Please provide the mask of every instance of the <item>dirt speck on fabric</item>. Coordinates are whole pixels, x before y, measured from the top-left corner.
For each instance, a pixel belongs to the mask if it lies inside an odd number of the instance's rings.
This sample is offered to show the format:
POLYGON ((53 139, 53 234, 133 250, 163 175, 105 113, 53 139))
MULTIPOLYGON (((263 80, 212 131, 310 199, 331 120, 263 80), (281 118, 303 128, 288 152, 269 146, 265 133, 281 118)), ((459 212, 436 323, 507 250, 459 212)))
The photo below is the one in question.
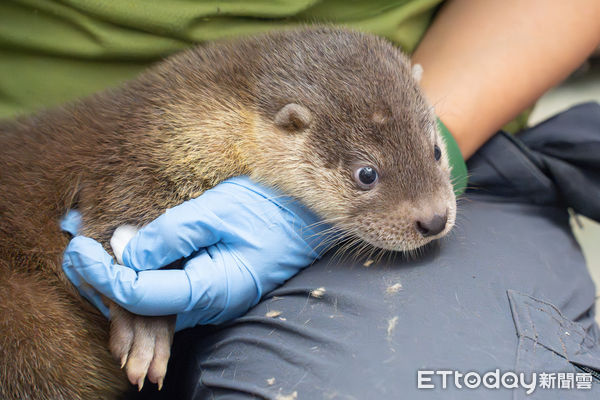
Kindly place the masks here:
POLYGON ((266 379, 266 383, 270 386, 274 385, 276 381, 275 377, 271 377, 271 378, 266 379))
POLYGON ((388 320, 387 333, 387 338, 390 340, 394 332, 396 326, 398 322, 398 316, 396 316, 388 320))
POLYGON ((298 397, 298 393, 299 392, 295 391, 288 395, 279 394, 276 396, 276 400, 296 400, 298 397))
POLYGON ((270 318, 275 318, 281 315, 282 313, 281 311, 273 310, 269 311, 265 314, 265 317, 270 318))
POLYGON ((326 289, 323 287, 318 287, 320 288, 315 289, 310 292, 310 296, 316 298, 322 298, 326 292, 326 289))
POLYGON ((403 287, 401 283, 396 283, 392 285, 391 285, 386 288, 386 294, 394 294, 400 291, 403 287))

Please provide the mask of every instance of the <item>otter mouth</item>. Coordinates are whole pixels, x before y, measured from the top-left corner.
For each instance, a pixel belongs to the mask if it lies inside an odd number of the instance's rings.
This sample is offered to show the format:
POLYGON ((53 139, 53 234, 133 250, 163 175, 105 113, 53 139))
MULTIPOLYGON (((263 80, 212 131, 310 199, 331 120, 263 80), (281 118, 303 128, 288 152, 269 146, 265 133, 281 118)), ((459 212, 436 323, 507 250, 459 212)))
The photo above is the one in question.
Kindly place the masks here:
POLYGON ((366 237, 361 237, 365 242, 376 248, 396 252, 409 252, 418 250, 447 235, 452 228, 450 228, 434 236, 430 236, 417 241, 407 241, 383 240, 378 238, 366 237))
POLYGON ((351 227, 346 226, 342 228, 353 236, 359 238, 369 245, 377 249, 396 252, 410 252, 418 250, 431 243, 448 235, 455 225, 456 213, 456 208, 453 207, 448 210, 448 215, 444 218, 432 221, 431 223, 407 222, 402 223, 398 222, 376 223, 362 223, 358 221, 351 227))
POLYGON ((453 229, 454 221, 451 222, 442 233, 415 241, 400 241, 387 238, 375 238, 364 234, 360 231, 354 230, 350 234, 348 228, 344 229, 345 232, 340 239, 329 243, 323 253, 337 247, 332 257, 334 258, 338 257, 342 260, 348 258, 354 260, 366 258, 366 262, 370 264, 377 263, 381 260, 386 258, 393 257, 398 254, 409 259, 415 259, 427 253, 428 248, 435 244, 437 240, 443 238, 453 229))

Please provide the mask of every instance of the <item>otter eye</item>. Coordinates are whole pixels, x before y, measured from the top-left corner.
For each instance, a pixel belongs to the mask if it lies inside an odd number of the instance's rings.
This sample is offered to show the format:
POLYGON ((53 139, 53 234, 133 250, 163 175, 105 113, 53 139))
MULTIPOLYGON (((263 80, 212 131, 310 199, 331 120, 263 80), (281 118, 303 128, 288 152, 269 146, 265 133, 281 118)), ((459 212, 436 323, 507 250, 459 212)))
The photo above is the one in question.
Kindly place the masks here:
POLYGON ((438 145, 434 145, 434 157, 436 161, 439 161, 442 155, 441 150, 438 145))
POLYGON ((356 182, 362 189, 366 190, 370 189, 377 183, 378 179, 378 174, 374 167, 366 166, 356 169, 354 174, 354 178, 356 182))

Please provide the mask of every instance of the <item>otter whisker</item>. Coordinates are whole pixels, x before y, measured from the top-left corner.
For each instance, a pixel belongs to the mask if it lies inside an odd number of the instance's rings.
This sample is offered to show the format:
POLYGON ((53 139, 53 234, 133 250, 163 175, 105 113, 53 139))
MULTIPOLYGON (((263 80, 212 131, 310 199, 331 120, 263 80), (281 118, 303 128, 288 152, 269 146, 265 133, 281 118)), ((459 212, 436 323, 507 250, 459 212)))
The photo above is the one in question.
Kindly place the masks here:
POLYGON ((379 263, 382 259, 384 255, 391 253, 389 250, 381 248, 378 252, 375 261, 375 263, 379 263))
POLYGON ((341 236, 345 236, 344 230, 338 227, 334 226, 319 232, 315 233, 311 235, 306 235, 304 239, 309 240, 308 244, 312 247, 316 247, 318 241, 322 239, 324 241, 319 245, 323 245, 331 241, 338 240, 341 236))
POLYGON ((313 238, 320 236, 323 236, 331 234, 338 232, 342 232, 343 228, 336 226, 332 226, 321 231, 308 235, 304 236, 308 239, 313 238))
POLYGON ((334 237, 334 238, 330 240, 330 243, 326 243, 326 246, 319 252, 318 256, 319 258, 329 251, 333 248, 350 240, 350 235, 346 234, 345 234, 338 237, 334 237))
POLYGON ((367 242, 362 239, 363 238, 356 237, 354 241, 353 246, 348 249, 350 251, 348 251, 346 259, 355 262, 358 258, 365 250, 365 248, 367 248, 372 245, 367 242))
POLYGON ((312 224, 307 225, 310 227, 317 226, 323 224, 334 223, 342 220, 346 220, 350 218, 346 216, 339 216, 337 217, 330 217, 322 219, 312 224))
POLYGON ((341 263, 347 259, 349 250, 358 244, 362 239, 359 238, 351 234, 348 239, 344 244, 343 242, 333 255, 330 261, 337 259, 341 263))
POLYGON ((363 241, 362 242, 358 244, 358 248, 355 250, 353 255, 351 259, 351 261, 355 262, 359 259, 361 255, 365 254, 367 250, 371 247, 367 242, 363 241))

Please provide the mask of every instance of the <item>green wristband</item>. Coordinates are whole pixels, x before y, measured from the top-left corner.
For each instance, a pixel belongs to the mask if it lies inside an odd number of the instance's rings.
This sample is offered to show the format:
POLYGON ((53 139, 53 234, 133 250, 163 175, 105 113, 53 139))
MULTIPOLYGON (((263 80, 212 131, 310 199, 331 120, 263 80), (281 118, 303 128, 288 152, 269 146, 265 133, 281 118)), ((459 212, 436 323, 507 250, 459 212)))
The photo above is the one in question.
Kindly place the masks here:
POLYGON ((456 141, 450 132, 438 117, 437 121, 440 132, 445 142, 451 168, 451 176, 454 188, 455 195, 458 196, 462 194, 466 189, 468 176, 466 164, 456 141))

